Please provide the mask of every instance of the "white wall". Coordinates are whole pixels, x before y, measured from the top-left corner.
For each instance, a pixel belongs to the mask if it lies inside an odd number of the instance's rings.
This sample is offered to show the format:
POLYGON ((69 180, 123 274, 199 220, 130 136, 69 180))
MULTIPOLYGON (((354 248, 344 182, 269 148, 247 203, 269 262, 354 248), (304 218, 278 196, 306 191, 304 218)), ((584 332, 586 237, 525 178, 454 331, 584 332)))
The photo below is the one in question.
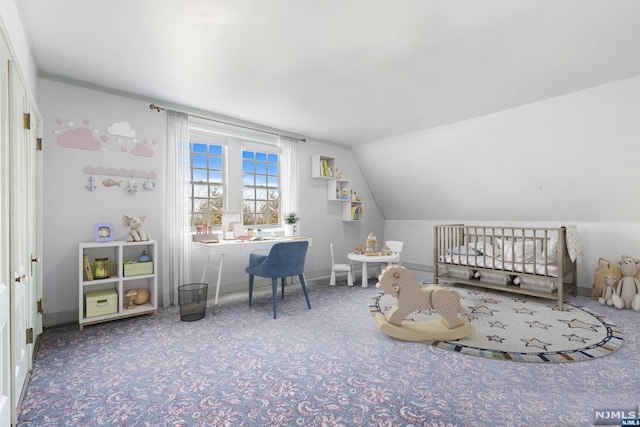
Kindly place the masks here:
POLYGON ((517 108, 445 126, 360 145, 353 150, 365 176, 379 201, 386 219, 453 219, 467 218, 486 220, 638 221, 640 208, 640 197, 633 197, 638 193, 640 178, 640 76, 527 105, 517 108))
POLYGON ((299 151, 301 170, 301 210, 300 208, 302 234, 313 237, 313 254, 322 262, 309 270, 328 269, 330 266, 329 243, 333 243, 336 258, 336 262, 347 262, 346 254, 353 251, 357 243, 364 243, 368 234, 372 231, 382 240, 384 219, 360 170, 359 165, 353 156, 351 150, 332 145, 315 143, 311 141, 299 146, 299 151), (328 200, 327 181, 322 179, 311 178, 311 157, 314 153, 336 158, 336 165, 344 174, 343 179, 351 180, 351 186, 364 201, 364 220, 360 222, 342 222, 341 217, 342 202, 328 200))
POLYGON ((161 205, 164 180, 161 175, 165 132, 165 116, 149 109, 146 103, 44 79, 38 79, 39 105, 43 118, 43 199, 44 227, 43 242, 43 301, 45 326, 77 319, 78 299, 78 242, 93 241, 93 223, 110 222, 115 225, 116 239, 124 240, 129 229, 122 225, 122 215, 148 215, 143 229, 153 238, 159 240, 162 228, 161 205), (142 190, 143 179, 135 179, 139 190, 133 195, 124 190, 130 178, 114 176, 121 186, 106 187, 101 183, 108 176, 95 176, 97 188, 92 192, 86 188, 90 176, 82 171, 89 166, 153 172, 157 174, 157 191, 142 190), (58 141, 66 132, 87 128, 93 137, 100 142, 101 148, 96 150, 63 147, 58 141), (150 157, 132 155, 133 138, 112 136, 107 130, 114 122, 129 122, 140 144, 146 142, 155 155, 150 157), (99 141, 106 137, 106 142, 99 141))
POLYGON ((640 76, 450 125, 399 136, 358 146, 353 150, 385 216, 385 237, 405 241, 403 260, 432 268, 432 226, 436 223, 475 223, 535 225, 577 225, 584 239, 585 251, 579 262, 579 283, 581 287, 590 287, 599 256, 614 260, 625 254, 640 258, 640 196, 640 119, 640 76))
MULTIPOLYGON (((45 326, 77 321, 78 305, 78 242, 93 241, 92 228, 94 223, 103 221, 115 224, 117 238, 124 239, 128 230, 121 225, 122 214, 147 215, 144 230, 153 238, 159 241, 159 252, 162 252, 162 194, 165 180, 162 175, 163 151, 165 140, 165 114, 149 110, 149 103, 85 88, 44 79, 38 79, 39 106, 43 116, 44 166, 44 213, 43 298, 45 326), (139 191, 133 195, 118 187, 104 187, 101 181, 107 177, 97 177, 97 189, 93 192, 86 190, 89 176, 82 171, 87 166, 100 166, 152 171, 158 174, 156 191, 146 191, 141 188, 143 180, 137 179, 139 191), (113 122, 127 121, 135 131, 140 143, 145 139, 154 152, 153 158, 131 155, 132 138, 122 138, 122 145, 106 130, 113 122), (105 136, 108 142, 102 142, 100 151, 62 147, 57 139, 66 132, 78 128, 88 128, 98 140, 105 136)), ((383 235, 383 218, 376 206, 350 150, 320 142, 310 141, 299 145, 301 220, 299 225, 301 234, 313 238, 313 244, 308 253, 306 267, 308 278, 328 273, 330 268, 329 242, 334 242, 336 253, 345 256, 372 231, 383 235), (347 223, 341 221, 340 203, 327 201, 327 181, 311 178, 311 156, 317 153, 336 157, 339 166, 365 201, 365 221, 361 223, 347 223)), ((247 288, 246 268, 248 255, 226 256, 222 292, 247 288)), ((192 281, 200 281, 205 256, 203 252, 193 252, 192 281)), ((214 284, 217 275, 211 270, 205 278, 206 283, 214 284)), ((125 185, 129 179, 114 177, 125 185)))

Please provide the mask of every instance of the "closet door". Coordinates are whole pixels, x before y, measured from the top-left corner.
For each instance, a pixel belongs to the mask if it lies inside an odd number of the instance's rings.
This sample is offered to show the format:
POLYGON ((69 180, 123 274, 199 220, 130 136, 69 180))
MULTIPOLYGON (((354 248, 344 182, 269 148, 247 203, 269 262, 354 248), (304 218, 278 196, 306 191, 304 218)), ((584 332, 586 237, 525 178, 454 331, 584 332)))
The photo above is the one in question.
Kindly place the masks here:
POLYGON ((12 394, 11 355, 10 290, 11 282, 9 248, 9 167, 8 118, 9 84, 8 74, 9 54, 8 47, 0 34, 0 426, 6 426, 11 425, 12 407, 12 394))
MULTIPOLYGON (((28 243, 30 250, 31 295, 29 301, 31 309, 30 322, 34 329, 33 336, 34 343, 43 330, 42 315, 42 264, 41 260, 42 252, 42 235, 43 225, 42 208, 43 204, 42 183, 42 152, 40 135, 42 135, 39 111, 29 102, 28 107, 30 122, 30 128, 27 133, 28 148, 27 152, 28 158, 28 182, 29 188, 28 192, 29 198, 28 205, 30 225, 27 230, 28 234, 28 243)), ((32 353, 35 349, 35 343, 32 347, 32 353)), ((29 361, 32 362, 32 356, 29 361)))
POLYGON ((12 363, 12 404, 14 408, 18 405, 19 399, 27 378, 32 358, 33 348, 32 300, 34 296, 31 280, 31 257, 32 249, 29 237, 30 233, 29 228, 35 224, 35 213, 29 209, 31 171, 29 165, 29 153, 35 148, 30 146, 28 139, 28 131, 25 116, 29 104, 23 82, 12 61, 9 61, 10 100, 9 106, 10 128, 9 144, 10 156, 10 215, 9 219, 10 259, 10 266, 13 277, 11 284, 11 321, 12 337, 11 341, 12 363), (28 336, 31 329, 31 337, 28 336))

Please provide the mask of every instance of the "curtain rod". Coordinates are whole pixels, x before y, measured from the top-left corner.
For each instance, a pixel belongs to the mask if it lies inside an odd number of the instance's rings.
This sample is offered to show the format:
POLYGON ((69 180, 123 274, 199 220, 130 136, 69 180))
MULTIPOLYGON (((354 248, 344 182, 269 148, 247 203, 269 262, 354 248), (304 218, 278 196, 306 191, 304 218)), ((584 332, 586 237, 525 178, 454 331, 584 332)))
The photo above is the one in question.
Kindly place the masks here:
MULTIPOLYGON (((278 136, 282 135, 275 132, 273 132, 234 123, 208 117, 191 113, 184 111, 159 106, 154 104, 150 104, 149 108, 158 112, 166 110, 169 110, 183 113, 188 115, 194 117, 219 123, 237 127, 260 132, 278 136)), ((300 142, 306 143, 306 138, 302 138, 294 137, 300 142)), ((281 136, 287 136, 286 134, 281 136)))

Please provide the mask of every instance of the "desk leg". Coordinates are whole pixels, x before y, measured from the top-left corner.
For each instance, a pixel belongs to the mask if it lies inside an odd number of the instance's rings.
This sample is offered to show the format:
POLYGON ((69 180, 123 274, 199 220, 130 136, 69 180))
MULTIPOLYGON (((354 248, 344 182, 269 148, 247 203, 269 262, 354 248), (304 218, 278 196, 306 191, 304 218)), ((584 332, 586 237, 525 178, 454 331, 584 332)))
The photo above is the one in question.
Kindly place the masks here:
POLYGON ((367 264, 366 262, 362 262, 362 287, 364 288, 368 287, 368 271, 367 264))
POLYGON ((218 306, 219 292, 221 283, 222 269, 223 267, 224 253, 221 253, 218 265, 211 263, 212 255, 209 254, 203 270, 201 279, 201 283, 204 283, 207 268, 210 267, 218 270, 218 274, 216 288, 214 303, 213 310, 213 314, 215 315, 217 311, 218 306))

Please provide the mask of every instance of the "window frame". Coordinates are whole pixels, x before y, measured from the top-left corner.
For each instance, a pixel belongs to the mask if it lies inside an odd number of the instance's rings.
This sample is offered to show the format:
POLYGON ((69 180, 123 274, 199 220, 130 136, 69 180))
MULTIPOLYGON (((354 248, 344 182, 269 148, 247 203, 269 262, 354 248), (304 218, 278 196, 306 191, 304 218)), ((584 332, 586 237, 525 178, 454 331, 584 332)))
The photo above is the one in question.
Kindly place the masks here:
POLYGON ((254 144, 244 142, 241 148, 242 174, 242 202, 241 209, 243 225, 268 229, 269 228, 281 227, 281 203, 283 190, 281 181, 282 155, 280 148, 254 144), (259 213, 258 204, 263 204, 265 213, 259 213), (254 166, 251 171, 246 170, 246 165, 251 162, 254 166), (249 203, 253 204, 253 210, 249 212, 245 211, 249 203), (266 222, 258 222, 260 215, 265 215, 266 222), (250 187, 253 194, 253 198, 246 198, 250 187), (252 176, 252 184, 247 183, 246 176, 252 176), (251 158, 245 157, 245 153, 254 153, 251 158), (275 189, 277 195, 274 199, 270 196, 275 189), (277 182, 275 186, 270 185, 273 181, 277 182), (264 198, 259 196, 264 190, 264 198), (246 221, 253 216, 254 221, 246 221), (262 181, 265 185, 259 185, 262 181))
MULTIPOLYGON (((283 154, 278 142, 278 136, 276 135, 241 129, 232 125, 214 124, 210 120, 202 119, 190 120, 189 127, 189 152, 193 142, 222 146, 222 166, 223 170, 222 179, 222 224, 213 224, 211 231, 220 232, 224 226, 228 226, 229 218, 236 218, 244 224, 243 208, 244 204, 244 189, 242 165, 243 164, 242 153, 246 150, 277 155, 277 189, 278 195, 277 216, 277 224, 274 216, 272 224, 260 224, 260 229, 282 228, 281 212, 284 187, 282 182, 283 154)), ((193 219, 193 190, 189 189, 189 204, 190 222, 193 232, 197 232, 193 219)), ((193 164, 190 151, 189 166, 189 178, 192 178, 193 164)), ((246 226, 256 228, 253 223, 246 226)))
POLYGON ((227 186, 226 171, 226 147, 225 142, 195 128, 189 128, 189 209, 190 225, 193 230, 209 233, 221 226, 225 208, 225 195, 227 186), (205 214, 199 214, 196 206, 197 200, 202 201, 208 205, 205 214), (220 197, 212 197, 212 187, 217 187, 220 192, 220 197), (211 203, 220 205, 217 212, 211 212, 211 203), (195 150, 195 146, 206 146, 206 151, 195 150), (205 187, 206 195, 198 194, 197 188, 200 187, 200 194, 205 187), (194 164, 194 157, 202 157, 201 161, 194 164), (216 147, 216 152, 212 154, 212 147, 216 147), (196 176, 201 176, 205 179, 195 179, 196 176), (202 215, 202 219, 198 221, 198 215, 202 215), (215 176, 219 176, 219 180, 215 180, 215 176))

